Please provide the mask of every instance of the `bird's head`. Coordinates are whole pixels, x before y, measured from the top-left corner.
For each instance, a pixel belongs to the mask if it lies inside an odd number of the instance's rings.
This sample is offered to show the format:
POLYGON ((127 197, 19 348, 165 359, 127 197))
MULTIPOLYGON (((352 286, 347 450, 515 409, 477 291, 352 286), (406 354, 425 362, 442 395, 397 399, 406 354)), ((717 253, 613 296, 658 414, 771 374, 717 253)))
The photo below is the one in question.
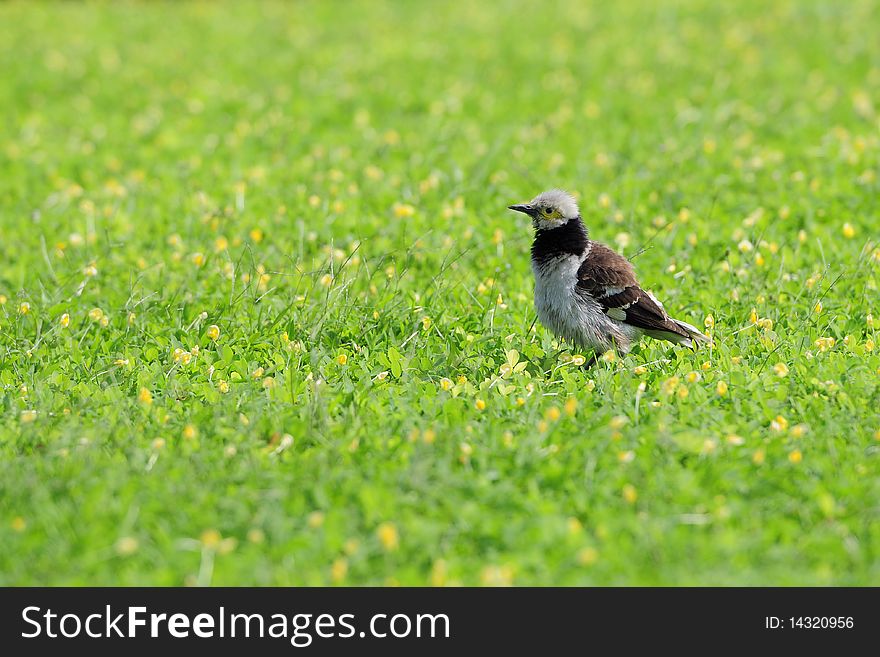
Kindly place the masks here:
POLYGON ((579 209, 574 197, 566 192, 558 189, 542 192, 528 203, 512 205, 508 208, 531 216, 535 230, 550 230, 561 227, 571 220, 580 216, 579 209))

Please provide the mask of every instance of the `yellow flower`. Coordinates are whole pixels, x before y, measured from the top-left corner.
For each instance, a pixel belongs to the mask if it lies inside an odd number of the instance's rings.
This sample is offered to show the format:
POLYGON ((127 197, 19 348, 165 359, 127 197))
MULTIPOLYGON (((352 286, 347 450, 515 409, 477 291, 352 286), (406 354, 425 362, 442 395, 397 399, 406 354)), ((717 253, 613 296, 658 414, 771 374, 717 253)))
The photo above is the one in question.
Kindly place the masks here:
POLYGON ((254 379, 258 379, 262 377, 264 373, 264 368, 260 367, 258 367, 252 374, 252 378, 254 379))
POLYGON ((259 228, 253 228, 249 233, 251 240, 257 243, 261 242, 264 237, 263 231, 259 228))
POLYGON ((96 307, 89 311, 88 315, 91 320, 95 322, 99 322, 104 316, 103 311, 99 308, 96 307))
POLYGON ((772 431, 779 432, 783 432, 788 428, 789 424, 786 418, 780 415, 778 415, 771 423, 770 427, 772 431))
POLYGON ((647 373, 647 368, 643 366, 640 365, 635 367, 633 371, 635 375, 640 376, 641 376, 647 373))
POLYGON ((100 326, 106 328, 109 324, 109 317, 105 315, 105 316, 101 317, 99 322, 100 326))
POLYGON ((309 528, 315 529, 320 527, 323 525, 325 517, 324 513, 320 511, 312 511, 307 517, 307 524, 309 528))
POLYGON ((331 578, 334 583, 341 583, 345 578, 348 571, 348 561, 344 558, 338 558, 333 563, 331 569, 331 578))
POLYGON ((616 361, 616 354, 613 350, 607 352, 603 354, 602 358, 603 362, 612 363, 616 361))
POLYGON ((346 354, 339 354, 336 360, 338 364, 341 365, 345 365, 347 362, 348 358, 346 354))
POLYGON ((415 209, 412 205, 399 203, 395 203, 393 207, 394 215, 398 218, 408 218, 414 216, 415 212, 415 209))
POLYGON ((88 277, 94 277, 98 275, 98 271, 94 263, 90 263, 85 269, 84 267, 83 274, 88 277))
POLYGON ((628 463, 633 461, 635 457, 635 453, 631 450, 626 450, 628 451, 623 451, 618 453, 618 460, 622 463, 628 463))
POLYGON ((865 342, 864 346, 865 350, 869 352, 873 351, 873 350, 875 346, 874 340, 869 338, 865 342))
POLYGON ((69 327, 70 323, 70 315, 67 313, 63 313, 59 319, 59 323, 62 328, 66 328, 69 327))
POLYGON ((207 330, 207 336, 210 340, 215 341, 219 340, 220 334, 220 330, 219 326, 215 325, 210 325, 207 330))
POLYGON ((132 554, 137 551, 139 544, 136 538, 128 536, 126 536, 119 539, 116 544, 116 552, 122 556, 127 556, 132 554))
POLYGON ((124 366, 128 366, 130 362, 129 359, 116 359, 113 364, 120 367, 124 366))
POLYGON ((463 375, 459 375, 457 378, 457 384, 462 385, 466 384, 467 382, 467 378, 463 375))
POLYGON ((224 394, 228 393, 230 389, 229 385, 227 381, 221 379, 218 382, 218 389, 220 393, 224 394))
POLYGON ((856 233, 855 228, 849 223, 844 223, 842 228, 842 232, 845 238, 850 239, 854 237, 856 233))
POLYGON ((789 368, 784 362, 780 362, 773 366, 774 371, 778 377, 782 378, 786 377, 789 373, 789 368))
POLYGON ((275 387, 276 383, 275 378, 271 377, 267 377, 263 379, 262 384, 263 388, 267 389, 271 389, 275 387))
POLYGON ((757 449, 753 454, 752 458, 753 462, 757 465, 762 465, 765 461, 766 455, 764 449, 757 449))
POLYGON ((191 255, 191 262, 197 267, 202 267, 205 263, 205 257, 201 252, 196 252, 191 255))
POLYGON ((673 376, 662 383, 661 388, 661 393, 665 395, 669 395, 673 394, 677 390, 680 383, 680 379, 676 376, 673 376))
POLYGON ((165 447, 166 441, 162 438, 157 438, 152 441, 151 445, 152 449, 157 451, 162 449, 165 447))
POLYGON ((554 421, 558 420, 561 416, 561 412, 559 408, 555 406, 551 406, 545 413, 545 418, 549 421, 554 421))
POLYGON ((387 551, 393 551, 398 549, 399 545, 399 535, 396 526, 390 522, 384 522, 377 528, 376 532, 379 540, 383 548, 387 551))
POLYGON ((25 315, 29 314, 31 308, 29 303, 27 302, 22 302, 19 307, 19 314, 24 315, 25 315))
POLYGON ((204 547, 211 549, 218 547, 222 540, 222 535, 215 529, 208 529, 203 531, 200 537, 200 540, 204 547))
POLYGON ((151 405, 153 401, 153 397, 150 391, 146 387, 142 387, 139 391, 138 396, 138 401, 146 405, 151 405))
POLYGON ((442 390, 446 391, 450 390, 453 386, 453 382, 448 378, 445 377, 440 379, 440 386, 442 390))
POLYGON ((130 326, 134 324, 137 316, 135 312, 131 312, 128 314, 127 321, 128 325, 130 326))
POLYGON ((486 402, 482 399, 477 399, 475 402, 475 407, 478 411, 482 411, 485 410, 486 406, 486 402))
POLYGON ((814 307, 814 311, 816 314, 820 314, 822 312, 823 308, 821 301, 817 301, 814 307))
POLYGON ((569 397, 566 401, 564 405, 564 410, 566 414, 570 416, 574 416, 576 412, 578 403, 577 404, 577 399, 573 397, 569 397))
POLYGON ((580 366, 584 364, 586 362, 586 358, 584 356, 580 355, 572 355, 571 360, 572 364, 576 366, 580 366))
POLYGON ((691 371, 685 376, 685 380, 689 383, 695 383, 700 381, 701 377, 700 373, 696 371, 691 371))
POLYGON ((191 424, 187 424, 184 428, 183 433, 183 438, 187 440, 191 440, 197 437, 198 432, 195 426, 191 424))
POLYGON ((421 321, 423 329, 426 330, 430 329, 431 325, 432 325, 432 321, 430 317, 422 317, 421 321))
POLYGON ((626 416, 621 415, 617 415, 610 420, 609 425, 613 430, 618 430, 622 428, 627 424, 628 420, 626 416))
POLYGON ((716 386, 716 393, 720 396, 726 396, 729 390, 728 385, 724 380, 720 380, 716 386))
POLYGON ((794 438, 798 438, 802 437, 806 434, 808 430, 808 426, 802 423, 796 425, 791 428, 790 435, 794 438))
POLYGON ((521 397, 517 397, 515 401, 516 405, 520 407, 524 406, 526 402, 525 398, 521 397))
POLYGON ((23 424, 27 423, 31 423, 35 421, 37 416, 37 410, 23 410, 20 414, 20 420, 23 424))
POLYGON ((584 566, 589 566, 595 563, 598 559, 598 551, 592 547, 587 547, 580 550, 578 554, 578 562, 584 566))
POLYGON ((224 236, 220 236, 215 239, 214 245, 215 247, 215 251, 219 252, 223 251, 227 249, 229 245, 228 239, 224 236))
POLYGON ((705 328, 710 330, 714 328, 715 324, 714 315, 710 314, 705 317, 704 324, 705 328))
POLYGON ((6 295, 0 294, 0 305, 5 305, 8 301, 8 299, 6 295))
POLYGON ((626 484, 622 490, 623 496, 626 502, 630 504, 634 504, 638 497, 637 491, 634 486, 630 484, 626 484))
POLYGON ((788 458, 791 463, 796 464, 800 463, 802 460, 802 454, 800 450, 796 449, 789 453, 788 458))
POLYGON ((424 443, 429 444, 433 444, 436 438, 436 432, 430 428, 425 430, 422 434, 422 439, 424 443))

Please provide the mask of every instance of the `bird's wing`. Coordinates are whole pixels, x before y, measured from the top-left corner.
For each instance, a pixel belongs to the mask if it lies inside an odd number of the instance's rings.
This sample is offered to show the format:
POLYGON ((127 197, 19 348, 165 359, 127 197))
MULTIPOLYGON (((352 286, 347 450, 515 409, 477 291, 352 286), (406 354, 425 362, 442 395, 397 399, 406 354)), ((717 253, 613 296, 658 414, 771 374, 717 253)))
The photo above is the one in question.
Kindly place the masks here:
POLYGON ((648 332, 669 333, 676 337, 688 337, 688 333, 667 315, 661 304, 648 293, 641 289, 631 264, 628 260, 603 244, 592 241, 592 248, 578 271, 578 288, 599 303, 608 317, 641 329, 648 332))

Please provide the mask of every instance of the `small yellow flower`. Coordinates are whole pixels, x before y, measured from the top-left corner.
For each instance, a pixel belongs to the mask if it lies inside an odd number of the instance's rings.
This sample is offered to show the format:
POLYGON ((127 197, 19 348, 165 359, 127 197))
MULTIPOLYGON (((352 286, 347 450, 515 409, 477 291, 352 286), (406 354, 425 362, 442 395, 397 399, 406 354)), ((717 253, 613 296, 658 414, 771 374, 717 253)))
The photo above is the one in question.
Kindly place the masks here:
POLYGON ((710 330, 714 328, 715 324, 714 315, 710 314, 705 317, 704 324, 705 328, 710 330))
POLYGON ((789 424, 786 418, 780 415, 778 415, 775 419, 771 421, 770 427, 772 431, 778 432, 782 432, 788 429, 789 424))
POLYGON ((612 417, 609 423, 610 428, 614 430, 619 430, 623 428, 627 424, 628 420, 627 416, 620 415, 612 417))
POLYGON ((569 397, 566 401, 564 405, 564 409, 565 413, 569 416, 574 416, 576 413, 578 404, 577 399, 573 397, 569 397))
POLYGON ((8 298, 6 295, 0 294, 0 305, 4 305, 8 302, 8 298))
POLYGON ((685 376, 685 380, 689 383, 695 383, 701 381, 701 374, 696 371, 691 371, 685 376))
POLYGON ((555 406, 551 406, 545 413, 545 418, 549 421, 557 421, 561 416, 561 412, 559 408, 555 406))
POLYGON ((264 368, 260 367, 258 367, 251 375, 253 379, 258 379, 262 377, 263 377, 264 372, 264 368))
POLYGON ((320 527, 323 525, 325 518, 325 514, 320 511, 312 511, 307 517, 307 524, 309 528, 315 529, 320 527))
POLYGON ((224 394, 229 393, 230 387, 227 381, 222 379, 218 381, 218 389, 220 393, 224 394))
POLYGON ((348 358, 346 354, 342 354, 338 355, 336 360, 339 365, 345 365, 347 362, 348 358))
POLYGON ((729 390, 728 385, 724 380, 720 380, 716 386, 716 393, 720 396, 726 396, 729 390))
POLYGON ((259 228, 254 228, 249 232, 249 236, 251 240, 257 243, 261 242, 264 237, 263 231, 259 228))
POLYGON ((608 363, 612 363, 616 361, 616 353, 612 350, 608 351, 602 355, 602 360, 608 363))
POLYGON ((634 486, 630 484, 626 484, 622 490, 623 496, 626 502, 630 504, 634 504, 638 498, 638 493, 634 486))
POLYGON ((152 449, 158 451, 164 448, 167 442, 162 438, 157 438, 152 441, 151 445, 152 449))
POLYGON ((739 242, 738 247, 739 251, 743 253, 749 252, 753 250, 754 246, 749 240, 744 239, 739 242))
POLYGON ((707 371, 712 368, 711 367, 711 363, 710 361, 706 361, 701 366, 702 371, 707 371))
POLYGON ((200 537, 200 540, 204 547, 211 549, 216 548, 222 542, 222 535, 215 529, 208 529, 203 531, 200 537))
POLYGON ((844 223, 842 228, 842 232, 845 238, 850 239, 854 237, 856 233, 855 228, 849 223, 844 223))
POLYGON ((137 551, 139 544, 136 538, 128 536, 126 536, 119 539, 116 544, 116 552, 122 556, 127 556, 132 554, 137 551))
POLYGON ((119 367, 128 366, 130 363, 129 359, 116 359, 113 364, 119 367))
POLYGON ((477 399, 475 402, 475 407, 478 411, 482 411, 486 409, 486 402, 482 399, 477 399))
POLYGON ((70 323, 70 315, 67 313, 63 313, 59 319, 59 323, 62 328, 66 328, 69 327, 70 323))
POLYGON ((635 367, 633 371, 635 375, 640 376, 641 376, 647 373, 648 369, 644 366, 639 365, 635 367))
POLYGON ((674 394, 680 384, 680 380, 677 376, 673 376, 666 380, 661 384, 661 393, 665 395, 670 395, 674 394))
POLYGON ((127 322, 130 327, 131 326, 135 323, 137 315, 133 312, 128 313, 127 322))
POLYGON ((344 558, 337 558, 333 563, 331 569, 331 578, 334 583, 341 583, 346 577, 348 570, 348 561, 344 558))
POLYGON ((422 439, 424 443, 429 444, 433 444, 436 439, 436 432, 430 428, 425 430, 422 434, 422 439))
POLYGON ((444 377, 440 379, 440 386, 443 391, 449 391, 454 385, 451 379, 444 377))
POLYGON ((581 355, 573 355, 571 358, 571 363, 576 366, 582 366, 586 362, 586 358, 581 355))
POLYGON ((415 215, 415 209, 412 205, 400 203, 396 203, 393 207, 393 211, 396 218, 409 218, 415 215))
POLYGON ((823 310, 823 306, 821 302, 822 301, 817 301, 813 309, 816 314, 820 314, 823 310))
POLYGON ((808 431, 808 425, 800 423, 796 425, 791 428, 790 435, 794 438, 800 438, 804 436, 808 431))
POLYGON ((276 381, 274 377, 267 377, 263 379, 262 384, 263 388, 267 389, 271 389, 275 387, 276 381))
POLYGON ((95 322, 99 322, 104 316, 103 311, 99 308, 96 307, 89 311, 88 315, 91 320, 95 322))
POLYGON ((756 465, 760 465, 764 463, 766 458, 766 454, 764 449, 758 449, 753 453, 752 460, 756 465))
POLYGON ((625 450, 627 451, 622 451, 618 453, 618 460, 622 463, 629 463, 633 461, 635 457, 635 452, 631 450, 625 450))
POLYGON ((187 440, 191 440, 197 437, 198 432, 195 426, 191 424, 187 424, 184 428, 183 433, 183 438, 187 440))
POLYGON ((99 324, 102 328, 106 328, 109 324, 109 317, 105 315, 99 319, 99 324))
POLYGON ((24 315, 26 315, 30 313, 31 307, 29 303, 27 302, 22 302, 19 306, 19 314, 24 315))
POLYGON ((432 324, 432 321, 430 317, 422 317, 421 320, 423 330, 429 330, 432 324))
POLYGON ((773 366, 774 371, 778 377, 782 378, 786 377, 789 373, 789 368, 784 362, 780 362, 773 366))
POLYGON ((384 522, 377 528, 376 532, 379 540, 383 548, 387 551, 393 551, 398 549, 399 545, 399 535, 396 526, 390 522, 384 522))
POLYGON ((800 450, 796 449, 789 453, 788 458, 791 463, 796 464, 801 463, 803 456, 800 450))
POLYGON ((217 341, 220 336, 220 327, 216 325, 212 325, 208 327, 206 334, 208 338, 213 341, 217 341))
POLYGON ((31 423, 35 421, 37 416, 37 410, 23 410, 20 414, 20 420, 23 424, 27 423, 31 423))
POLYGON ((865 341, 864 346, 865 351, 870 352, 874 350, 875 345, 874 340, 869 338, 865 341))
POLYGON ((142 387, 139 391, 138 395, 138 399, 142 404, 149 405, 153 404, 153 397, 149 389, 142 387))
POLYGON ((516 405, 516 406, 520 407, 524 406, 526 402, 525 398, 521 397, 517 397, 515 401, 516 405))
POLYGON ((98 275, 98 271, 94 263, 90 263, 85 269, 84 267, 83 274, 88 277, 94 277, 98 275))
POLYGON ((578 562, 584 566, 589 566, 594 564, 598 559, 599 555, 597 550, 592 547, 587 547, 580 550, 578 554, 578 562))

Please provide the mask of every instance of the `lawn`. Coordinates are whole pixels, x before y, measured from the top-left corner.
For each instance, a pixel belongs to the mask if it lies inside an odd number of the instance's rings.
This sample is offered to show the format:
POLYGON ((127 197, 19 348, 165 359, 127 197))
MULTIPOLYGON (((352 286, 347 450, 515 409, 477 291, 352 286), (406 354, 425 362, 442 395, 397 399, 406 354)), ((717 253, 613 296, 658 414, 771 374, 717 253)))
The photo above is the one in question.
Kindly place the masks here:
POLYGON ((571 2, 0 3, 0 383, 0 585, 46 585, 453 585, 880 585, 880 40, 880 7, 874 2, 571 2), (591 236, 620 248, 671 314, 714 335, 715 347, 696 352, 646 340, 626 358, 604 358, 592 369, 534 321, 529 219, 505 209, 553 186, 577 192, 591 236))

